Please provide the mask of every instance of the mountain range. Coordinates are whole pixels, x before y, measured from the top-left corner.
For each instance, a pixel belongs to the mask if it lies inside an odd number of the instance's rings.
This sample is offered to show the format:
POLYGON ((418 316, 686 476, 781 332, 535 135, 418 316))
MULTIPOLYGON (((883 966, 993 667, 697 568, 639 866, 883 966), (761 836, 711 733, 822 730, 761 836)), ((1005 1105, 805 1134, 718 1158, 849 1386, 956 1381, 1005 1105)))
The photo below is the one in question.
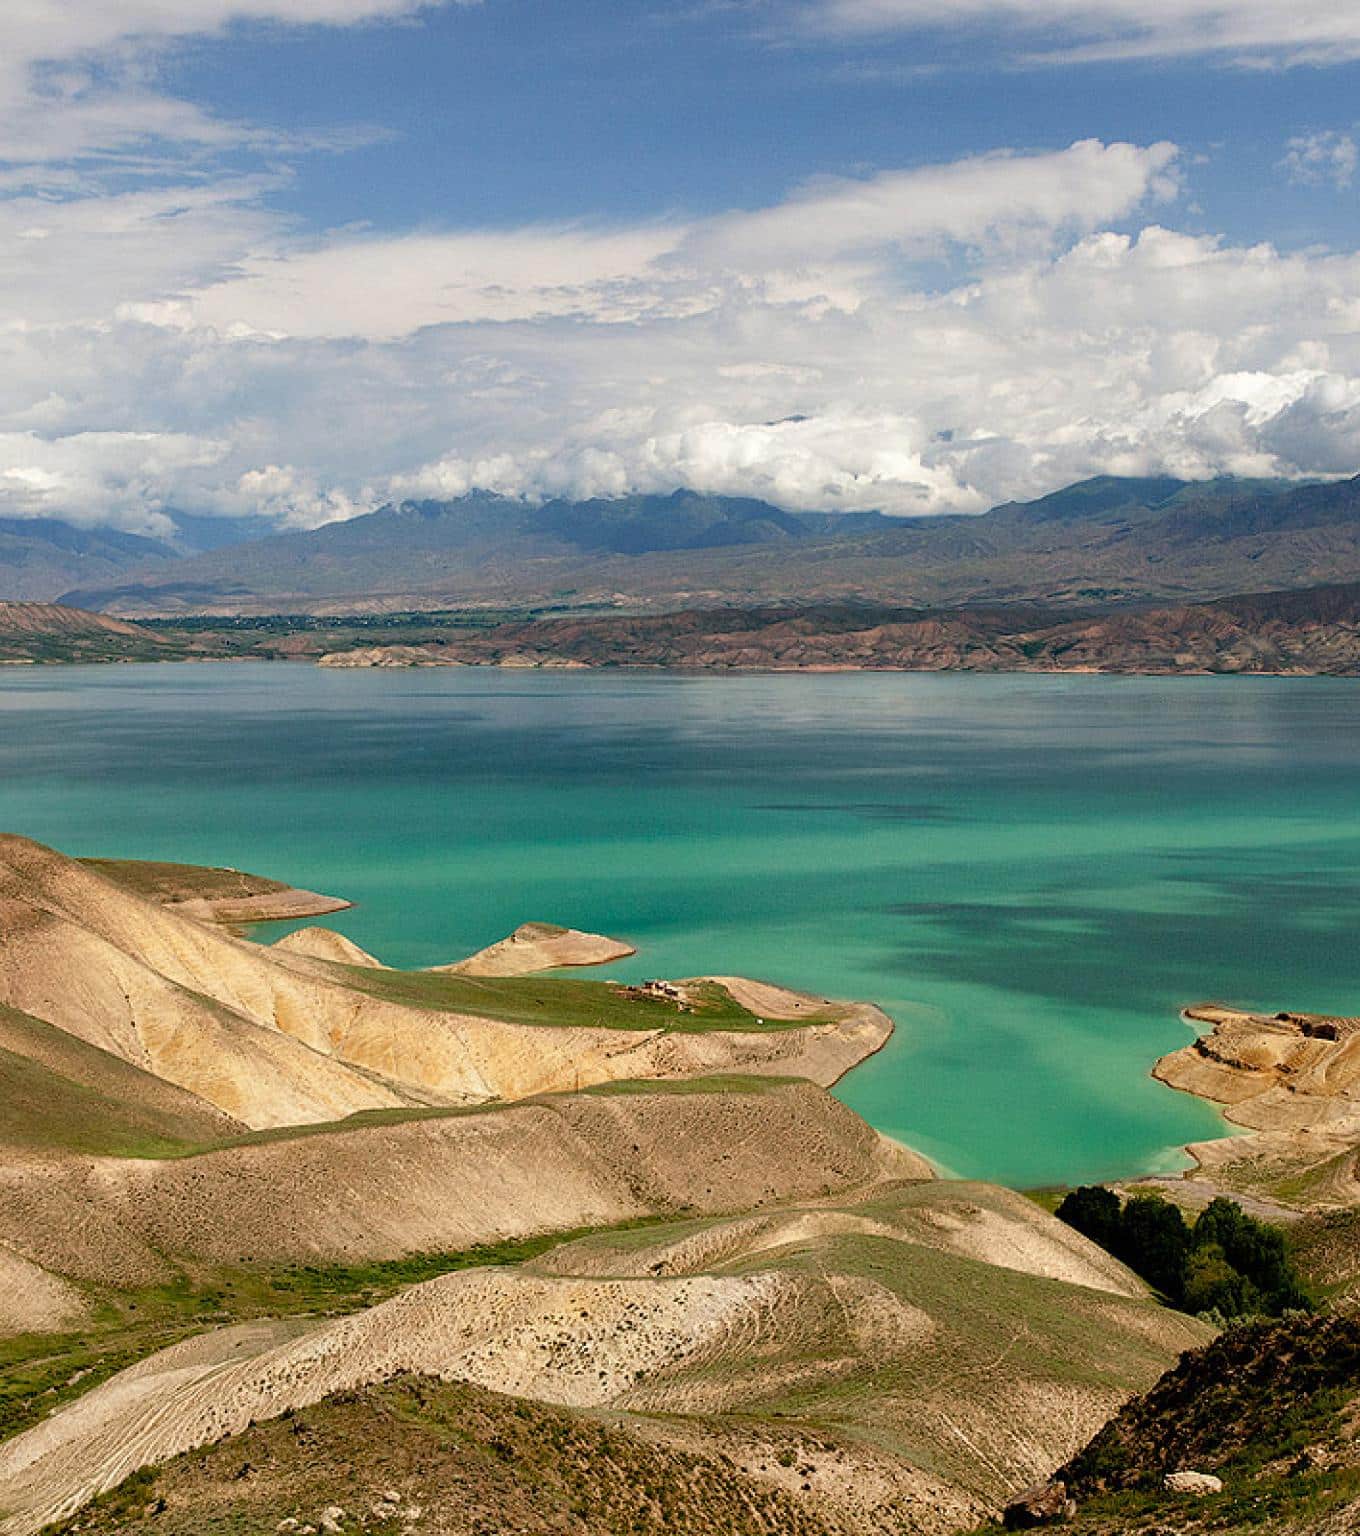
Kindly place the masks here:
POLYGON ((53 599, 131 617, 181 614, 378 613, 458 607, 665 610, 726 604, 863 601, 920 607, 1007 602, 1086 606, 1131 602, 1191 601, 1360 579, 1360 480, 1308 482, 1097 477, 1029 502, 1003 504, 984 514, 904 519, 879 515, 790 512, 756 499, 701 495, 696 492, 534 503, 478 491, 451 501, 405 502, 311 531, 280 533, 255 520, 175 517, 176 535, 166 542, 42 520, 0 523, 0 598, 53 599))
POLYGON ((0 600, 46 602, 73 586, 117 581, 127 571, 146 571, 255 538, 267 537, 275 528, 271 521, 256 517, 219 518, 176 512, 168 514, 170 528, 163 537, 153 537, 104 528, 78 526, 56 518, 0 518, 0 600))

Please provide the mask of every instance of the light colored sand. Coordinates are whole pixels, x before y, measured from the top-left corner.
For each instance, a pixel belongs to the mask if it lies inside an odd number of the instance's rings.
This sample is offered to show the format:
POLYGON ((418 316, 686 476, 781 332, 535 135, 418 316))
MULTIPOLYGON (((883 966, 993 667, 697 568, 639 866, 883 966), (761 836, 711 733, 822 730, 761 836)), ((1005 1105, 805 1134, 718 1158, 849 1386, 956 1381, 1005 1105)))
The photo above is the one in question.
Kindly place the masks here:
POLYGON ((0 1334, 57 1330, 76 1326, 88 1316, 90 1309, 85 1299, 75 1287, 58 1277, 48 1273, 0 1243, 0 1334))
POLYGON ((308 927, 293 932, 276 941, 272 948, 283 953, 301 955, 330 962, 370 968, 386 969, 380 961, 338 931, 320 927, 308 927))
POLYGON ((637 953, 632 945, 605 936, 534 922, 521 925, 514 933, 464 960, 449 965, 432 967, 433 971, 479 976, 522 976, 559 968, 603 965, 637 953))

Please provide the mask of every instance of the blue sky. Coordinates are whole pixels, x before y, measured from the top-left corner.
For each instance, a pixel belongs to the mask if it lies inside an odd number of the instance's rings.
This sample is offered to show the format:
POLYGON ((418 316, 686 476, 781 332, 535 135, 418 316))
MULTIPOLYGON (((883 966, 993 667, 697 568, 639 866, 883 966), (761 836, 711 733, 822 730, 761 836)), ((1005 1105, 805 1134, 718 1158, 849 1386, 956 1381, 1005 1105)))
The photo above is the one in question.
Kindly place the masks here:
POLYGON ((367 219, 382 227, 530 222, 541 219, 711 212, 774 202, 802 180, 947 160, 1005 147, 1062 148, 1076 139, 1174 141, 1203 160, 1192 177, 1200 224, 1239 240, 1276 239, 1289 244, 1345 239, 1355 233, 1356 199, 1292 181, 1281 164, 1289 138, 1327 130, 1351 131, 1360 117, 1360 63, 1301 68, 1235 67, 1214 56, 1025 68, 994 40, 945 27, 861 38, 780 36, 770 8, 616 0, 485 0, 481 5, 438 8, 415 22, 346 28, 234 27, 228 37, 190 44, 166 71, 171 87, 217 112, 303 133, 369 125, 383 138, 363 150, 311 162, 281 203, 319 227, 367 219))
POLYGON ((1360 231, 1357 227, 1360 9, 1317 0, 601 0, 12 0, 0 30, 0 511, 155 530, 166 506, 313 524, 405 495, 454 495, 477 484, 525 496, 698 486, 811 507, 968 512, 1090 473, 1339 474, 1360 470, 1360 231))

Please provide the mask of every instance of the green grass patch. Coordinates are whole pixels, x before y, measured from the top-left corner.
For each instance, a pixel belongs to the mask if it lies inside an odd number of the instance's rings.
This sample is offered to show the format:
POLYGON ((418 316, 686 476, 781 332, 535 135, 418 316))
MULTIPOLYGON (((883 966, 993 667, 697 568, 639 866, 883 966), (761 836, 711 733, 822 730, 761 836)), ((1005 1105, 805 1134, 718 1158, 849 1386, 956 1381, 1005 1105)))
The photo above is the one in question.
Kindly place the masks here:
POLYGON ((1025 1198, 1049 1214, 1056 1214, 1057 1208, 1070 1191, 1070 1186, 1057 1185, 1021 1191, 1025 1198))
POLYGON ((580 1090, 583 1095, 595 1096, 666 1095, 766 1092, 807 1080, 791 1076, 745 1074, 719 1074, 708 1077, 684 1079, 629 1079, 594 1084, 580 1090))
POLYGON ((224 868, 160 861, 95 858, 84 858, 77 861, 134 894, 156 901, 171 901, 201 898, 213 900, 246 898, 289 890, 290 886, 277 880, 224 868))
POLYGON ((631 1031, 705 1032, 709 1031, 776 1032, 804 1026, 823 1016, 794 1020, 761 1020, 739 1004, 717 983, 699 983, 687 988, 696 1006, 686 1012, 664 998, 639 997, 609 983, 552 977, 475 977, 449 973, 389 971, 342 965, 347 984, 370 995, 414 1007, 467 1014, 521 1024, 561 1028, 602 1028, 631 1031))
POLYGON ((154 1117, 91 1087, 64 1077, 31 1060, 0 1047, 0 1103, 3 1107, 3 1136, 6 1144, 95 1155, 154 1158, 181 1155, 195 1145, 158 1126, 154 1117))

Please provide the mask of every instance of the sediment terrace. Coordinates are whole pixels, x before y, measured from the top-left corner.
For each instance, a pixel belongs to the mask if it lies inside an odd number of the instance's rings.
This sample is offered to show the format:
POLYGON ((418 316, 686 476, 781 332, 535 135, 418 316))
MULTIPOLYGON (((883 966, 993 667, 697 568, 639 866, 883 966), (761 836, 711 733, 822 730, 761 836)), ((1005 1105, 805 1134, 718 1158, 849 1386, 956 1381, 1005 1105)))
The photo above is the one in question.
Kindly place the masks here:
POLYGON ((1185 1009, 1183 1016, 1190 1025, 1210 1025, 1208 1032, 1157 1063, 1153 1074, 1170 1086, 1222 1105, 1226 1120, 1250 1134, 1197 1144, 1189 1148, 1209 1184, 1302 1209, 1360 1205, 1357 1158, 1360 1147, 1360 1020, 1352 1017, 1283 1011, 1265 1014, 1218 1004, 1201 1004, 1185 1009))

